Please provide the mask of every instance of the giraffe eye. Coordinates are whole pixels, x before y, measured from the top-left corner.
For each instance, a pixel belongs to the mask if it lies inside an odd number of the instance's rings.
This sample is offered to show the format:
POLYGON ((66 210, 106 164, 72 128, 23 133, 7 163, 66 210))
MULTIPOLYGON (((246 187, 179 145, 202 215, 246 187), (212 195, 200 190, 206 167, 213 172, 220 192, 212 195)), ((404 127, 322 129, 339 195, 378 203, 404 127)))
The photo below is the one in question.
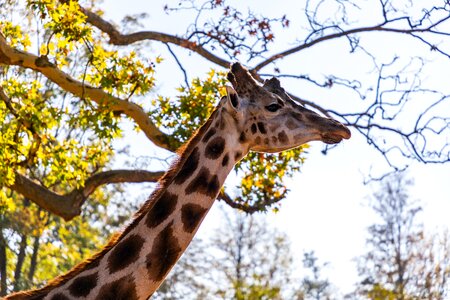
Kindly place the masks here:
POLYGON ((270 111, 271 112, 275 112, 281 108, 282 107, 278 104, 276 103, 272 103, 274 104, 271 104, 267 106, 265 106, 266 110, 270 111))

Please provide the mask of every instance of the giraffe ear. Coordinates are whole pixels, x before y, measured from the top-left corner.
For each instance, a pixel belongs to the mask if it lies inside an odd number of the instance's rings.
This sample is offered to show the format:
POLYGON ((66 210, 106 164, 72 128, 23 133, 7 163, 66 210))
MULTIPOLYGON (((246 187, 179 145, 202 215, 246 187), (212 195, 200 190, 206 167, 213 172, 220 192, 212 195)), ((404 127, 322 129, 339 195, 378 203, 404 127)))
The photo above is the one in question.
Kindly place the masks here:
POLYGON ((227 96, 227 100, 231 105, 234 109, 237 109, 239 105, 239 100, 237 92, 230 86, 226 86, 227 96))

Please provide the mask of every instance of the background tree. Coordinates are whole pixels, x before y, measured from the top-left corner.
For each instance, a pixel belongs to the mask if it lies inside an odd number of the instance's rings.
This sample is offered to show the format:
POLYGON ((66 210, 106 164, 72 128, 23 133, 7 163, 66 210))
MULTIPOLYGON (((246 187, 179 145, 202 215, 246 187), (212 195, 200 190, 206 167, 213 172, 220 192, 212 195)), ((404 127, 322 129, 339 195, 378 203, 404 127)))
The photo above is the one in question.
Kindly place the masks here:
MULTIPOLYGON (((128 162, 113 143, 121 139, 129 122, 168 157, 210 113, 224 83, 223 73, 231 61, 237 59, 247 64, 253 75, 261 81, 274 74, 292 80, 310 92, 295 99, 354 128, 379 152, 394 169, 403 168, 411 159, 421 162, 444 163, 450 160, 447 136, 449 128, 447 84, 434 85, 422 80, 430 63, 445 64, 449 57, 448 40, 449 4, 443 0, 414 3, 408 1, 383 1, 360 4, 349 1, 306 1, 301 15, 272 16, 221 0, 181 0, 176 6, 166 5, 163 10, 178 23, 180 14, 188 15, 191 20, 176 33, 162 32, 136 29, 145 21, 145 14, 125 17, 121 26, 107 19, 96 0, 31 0, 27 1, 3 0, 0 9, 0 206, 1 217, 0 255, 6 259, 0 266, 1 295, 23 284, 13 278, 26 270, 40 281, 44 279, 36 274, 36 262, 40 270, 55 269, 58 264, 48 253, 55 253, 54 245, 62 249, 71 232, 78 232, 69 239, 74 248, 67 255, 79 261, 106 238, 93 228, 104 226, 110 190, 101 188, 104 184, 132 182, 155 182, 165 165, 153 162, 151 171, 143 170, 141 166, 125 170, 128 162), (331 44, 330 58, 339 61, 342 48, 352 53, 363 71, 357 79, 347 77, 344 71, 320 70, 291 73, 286 66, 292 59, 301 60, 311 48, 331 44), (163 58, 174 59, 185 79, 176 95, 156 95, 157 69, 163 58), (220 70, 212 71, 201 79, 191 78, 179 56, 180 51, 185 54, 193 53, 220 70), (413 45, 405 53, 393 52, 378 56, 382 42, 373 45, 366 37, 370 34, 380 40, 393 36, 413 45), (332 98, 335 93, 348 93, 349 104, 341 111, 318 99, 332 98), (149 41, 165 47, 162 56, 148 57, 149 41), (280 34, 289 35, 292 40, 284 45, 274 45, 280 34), (81 215, 72 225, 63 224, 56 216, 69 220, 81 215), (19 221, 31 217, 31 228, 19 221), (399 124, 407 118, 408 124, 399 124), (412 51, 420 48, 422 53, 412 51)), ((275 155, 252 154, 236 168, 241 181, 238 196, 234 198, 225 191, 218 197, 231 206, 251 212, 278 208, 278 203, 288 194, 283 179, 299 169, 304 157, 301 148, 275 155)), ((47 271, 46 279, 53 276, 47 271)))
POLYGON ((304 269, 309 272, 302 277, 300 287, 296 293, 297 299, 302 300, 324 300, 339 299, 338 292, 327 278, 324 278, 322 274, 323 269, 327 266, 327 262, 320 265, 318 263, 318 259, 316 256, 314 251, 304 252, 303 265, 304 269))
POLYGON ((209 242, 197 237, 191 243, 186 251, 157 291, 153 297, 156 300, 164 300, 193 299, 197 300, 204 299, 211 299, 213 293, 212 286, 222 284, 214 280, 212 273, 218 271, 211 268, 215 266, 213 256, 210 252, 210 247, 209 242))
POLYGON ((368 252, 360 258, 358 265, 359 273, 362 279, 358 287, 360 294, 369 299, 445 299, 449 295, 450 285, 447 279, 450 274, 450 248, 448 232, 442 235, 429 235, 424 231, 423 226, 417 219, 417 215, 421 210, 421 206, 409 197, 408 187, 412 185, 412 180, 408 179, 404 173, 398 173, 384 179, 380 184, 380 190, 373 195, 370 206, 379 218, 379 222, 367 228, 369 236, 367 240, 368 252))
POLYGON ((225 226, 212 236, 212 244, 217 252, 215 269, 221 268, 221 285, 217 285, 216 294, 226 299, 282 299, 292 286, 292 264, 293 260, 288 239, 286 235, 269 226, 262 218, 254 217, 240 213, 227 216, 225 226))
MULTIPOLYGON (((128 116, 135 122, 136 129, 142 130, 155 145, 174 152, 210 114, 225 82, 224 74, 211 71, 204 80, 194 79, 190 85, 179 89, 176 100, 160 96, 146 103, 135 103, 129 98, 147 94, 154 86, 154 69, 161 59, 157 57, 150 60, 138 50, 110 49, 103 35, 86 22, 86 11, 76 1, 31 1, 24 3, 17 1, 3 2, 0 12, 0 101, 0 187, 1 237, 0 254, 3 258, 0 271, 1 281, 0 295, 16 290, 30 287, 65 271, 100 247, 112 231, 99 229, 115 229, 136 203, 120 204, 120 194, 113 203, 108 203, 113 190, 99 188, 103 184, 130 182, 156 182, 163 172, 131 169, 111 169, 114 158, 120 156, 121 150, 113 149, 113 141, 122 138, 122 126, 128 116), (124 208, 112 216, 106 213, 106 205, 124 208), (79 215, 76 220, 66 224, 57 216, 70 220, 79 215), (157 126, 165 129, 165 134, 157 126)), ((288 176, 299 168, 301 148, 279 155, 270 155, 266 168, 260 166, 263 157, 255 156, 240 165, 241 174, 252 188, 242 192, 243 195, 255 194, 235 202, 225 193, 221 197, 236 207, 248 207, 249 211, 265 210, 284 197, 286 189, 282 183, 283 176, 288 176), (266 170, 272 171, 263 181, 259 179, 266 170), (268 187, 273 193, 256 191, 268 187)))
POLYGON ((194 240, 192 244, 171 273, 156 295, 155 299, 292 299, 296 296, 295 284, 297 280, 292 272, 295 269, 289 241, 286 235, 270 226, 262 215, 248 215, 238 212, 224 212, 226 223, 213 230, 211 237, 206 240, 194 240))

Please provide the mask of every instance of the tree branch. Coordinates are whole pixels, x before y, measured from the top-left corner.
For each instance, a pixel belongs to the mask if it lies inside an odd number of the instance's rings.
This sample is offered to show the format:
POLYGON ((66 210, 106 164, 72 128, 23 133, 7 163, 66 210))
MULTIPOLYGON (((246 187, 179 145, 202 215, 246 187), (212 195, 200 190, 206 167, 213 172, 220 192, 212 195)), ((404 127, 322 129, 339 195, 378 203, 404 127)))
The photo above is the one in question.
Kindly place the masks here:
POLYGON ((247 206, 236 202, 223 190, 222 189, 217 199, 223 201, 232 208, 239 209, 247 213, 251 214, 255 212, 260 210, 260 208, 259 207, 247 206))
POLYGON ((88 197, 101 185, 115 183, 131 183, 156 182, 165 172, 152 172, 144 170, 112 170, 95 174, 91 177, 87 179, 83 188, 74 190, 66 195, 60 195, 46 188, 23 175, 15 172, 15 183, 8 187, 19 193, 43 208, 54 214, 59 216, 68 221, 79 215, 81 211, 81 207, 88 197))
POLYGON ((241 210, 246 213, 248 214, 252 214, 256 212, 266 211, 264 210, 268 207, 269 207, 274 204, 279 202, 285 198, 285 196, 284 195, 273 199, 264 199, 263 203, 258 203, 254 205, 249 205, 245 203, 239 203, 239 199, 243 200, 241 198, 233 199, 222 189, 217 198, 219 200, 223 201, 228 205, 233 208, 241 210))
POLYGON ((7 293, 7 260, 6 251, 7 243, 4 237, 2 224, 0 222, 0 296, 5 296, 7 293))
MULTIPOLYGON (((332 34, 324 35, 316 39, 309 41, 307 40, 313 35, 322 32, 325 28, 321 30, 312 32, 308 37, 303 44, 297 46, 273 55, 257 65, 250 71, 257 72, 274 61, 285 57, 311 47, 321 42, 338 38, 350 36, 350 35, 363 32, 386 32, 408 34, 415 38, 419 37, 413 33, 432 32, 436 34, 444 34, 442 33, 430 31, 432 28, 441 23, 449 19, 450 19, 450 15, 433 24, 424 28, 420 28, 412 27, 408 29, 402 29, 386 27, 385 26, 399 20, 390 20, 374 26, 363 27, 347 30, 343 30, 337 26, 334 26, 335 29, 340 31, 332 34)), ((440 51, 440 53, 448 57, 449 55, 440 51)), ((422 38, 422 42, 429 44, 425 41, 422 38)))
POLYGON ((99 105, 101 109, 122 112, 134 120, 140 128, 151 141, 158 146, 174 152, 174 150, 169 142, 170 138, 168 135, 160 131, 158 127, 152 123, 147 114, 142 107, 134 103, 113 96, 105 92, 101 89, 90 86, 74 79, 59 69, 54 64, 50 62, 46 56, 38 56, 15 49, 9 46, 4 36, 0 32, 0 64, 10 65, 14 65, 30 69, 39 72, 55 83, 63 89, 81 98, 86 98, 93 101, 99 105))
POLYGON ((86 21, 108 35, 110 39, 110 43, 114 45, 129 45, 136 42, 146 40, 153 40, 168 44, 173 44, 190 50, 195 52, 210 61, 227 69, 230 65, 230 62, 215 55, 196 43, 186 39, 164 33, 152 31, 142 31, 129 34, 122 34, 109 22, 105 20, 98 15, 80 6, 81 10, 87 17, 86 21))
POLYGON ((186 84, 186 88, 190 89, 190 86, 188 78, 187 73, 181 62, 178 58, 177 56, 171 48, 169 44, 166 43, 168 50, 176 62, 183 74, 185 83, 186 84))

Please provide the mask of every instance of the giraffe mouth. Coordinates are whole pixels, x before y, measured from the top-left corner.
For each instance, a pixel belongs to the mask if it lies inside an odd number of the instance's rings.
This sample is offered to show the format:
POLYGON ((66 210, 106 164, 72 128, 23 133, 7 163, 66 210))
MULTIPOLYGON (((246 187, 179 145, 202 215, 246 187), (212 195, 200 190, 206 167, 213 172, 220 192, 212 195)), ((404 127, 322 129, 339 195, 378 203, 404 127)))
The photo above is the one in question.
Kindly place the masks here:
POLYGON ((322 141, 327 144, 335 144, 339 143, 344 139, 348 139, 351 137, 351 133, 349 129, 343 126, 340 129, 332 132, 326 133, 322 135, 322 141))

